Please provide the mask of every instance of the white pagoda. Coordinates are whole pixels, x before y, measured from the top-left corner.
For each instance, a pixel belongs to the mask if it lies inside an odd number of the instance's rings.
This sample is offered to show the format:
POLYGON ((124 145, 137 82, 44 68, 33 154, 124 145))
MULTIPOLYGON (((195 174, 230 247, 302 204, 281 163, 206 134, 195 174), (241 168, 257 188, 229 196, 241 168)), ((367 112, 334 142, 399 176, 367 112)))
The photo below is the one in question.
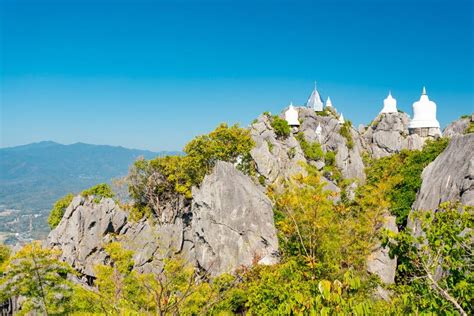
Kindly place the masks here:
POLYGON ((426 92, 425 86, 423 88, 422 94, 419 100, 413 103, 413 119, 410 121, 408 126, 410 134, 414 133, 424 137, 429 136, 441 136, 440 125, 436 117, 436 103, 430 100, 426 92))
POLYGON ((332 102, 329 96, 328 96, 325 106, 328 107, 332 107, 332 105, 333 107, 332 102))
POLYGON ((321 124, 320 126, 320 122, 315 130, 316 135, 318 139, 319 143, 321 143, 322 129, 321 124))
POLYGON ((397 103, 396 99, 392 97, 391 93, 390 91, 386 99, 385 98, 383 103, 385 105, 380 113, 397 113, 397 103))
POLYGON ((341 115, 340 115, 338 120, 339 124, 344 124, 345 122, 342 112, 341 115))
POLYGON ((307 107, 319 112, 322 111, 323 111, 323 102, 321 97, 318 91, 315 82, 315 86, 314 89, 311 94, 306 104, 307 107))
POLYGON ((300 126, 299 117, 298 111, 295 108, 291 102, 288 109, 285 113, 285 120, 287 121, 288 125, 292 127, 296 127, 300 126))

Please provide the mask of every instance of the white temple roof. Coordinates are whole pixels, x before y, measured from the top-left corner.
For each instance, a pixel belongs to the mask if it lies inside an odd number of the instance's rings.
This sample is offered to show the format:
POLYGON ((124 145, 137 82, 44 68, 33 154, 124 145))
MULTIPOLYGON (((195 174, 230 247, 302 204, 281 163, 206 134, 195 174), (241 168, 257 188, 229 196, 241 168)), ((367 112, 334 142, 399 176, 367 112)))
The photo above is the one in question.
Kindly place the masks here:
POLYGON ((326 103, 326 107, 332 107, 332 102, 329 96, 328 97, 326 103))
POLYGON ((435 102, 431 101, 426 93, 425 87, 423 87, 422 95, 419 100, 413 103, 413 119, 409 123, 408 128, 414 129, 415 128, 441 128, 436 116, 437 107, 435 102))
POLYGON ((323 111, 323 102, 321 97, 317 89, 316 84, 315 85, 314 89, 312 92, 306 104, 307 107, 312 108, 316 111, 323 111))
POLYGON ((288 109, 285 113, 285 119, 290 126, 299 126, 300 124, 298 116, 298 112, 294 107, 292 103, 291 102, 288 109))
POLYGON ((391 93, 390 91, 386 99, 384 99, 384 106, 381 112, 379 113, 397 113, 397 103, 396 99, 392 97, 391 93))
POLYGON ((315 132, 317 135, 321 135, 322 131, 322 127, 321 127, 320 123, 319 123, 315 131, 315 132))
POLYGON ((339 124, 344 124, 345 122, 342 112, 341 115, 340 115, 338 120, 339 122, 339 124))

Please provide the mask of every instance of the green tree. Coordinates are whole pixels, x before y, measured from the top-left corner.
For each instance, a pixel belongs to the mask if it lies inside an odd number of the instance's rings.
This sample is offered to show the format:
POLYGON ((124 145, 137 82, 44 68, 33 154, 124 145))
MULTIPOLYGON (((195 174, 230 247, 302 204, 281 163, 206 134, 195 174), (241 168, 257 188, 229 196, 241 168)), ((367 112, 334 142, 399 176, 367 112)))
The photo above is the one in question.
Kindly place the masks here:
POLYGON ((73 270, 66 264, 58 260, 58 253, 49 249, 42 248, 39 242, 34 242, 25 246, 7 261, 3 275, 0 278, 0 301, 3 301, 11 297, 22 296, 25 300, 23 304, 21 313, 36 312, 42 313, 46 315, 53 314, 64 314, 71 310, 72 306, 69 303, 72 293, 72 284, 66 279, 67 273, 73 273, 73 270))
POLYGON ((413 213, 413 223, 421 230, 415 236, 411 230, 406 230, 399 233, 387 232, 385 243, 390 246, 391 255, 398 256, 398 283, 399 301, 405 307, 404 313, 418 313, 418 311, 448 314, 459 313, 463 315, 472 315, 474 311, 472 301, 474 294, 474 276, 473 265, 474 233, 472 229, 474 222, 474 207, 462 207, 455 203, 442 203, 436 211, 418 211, 413 213))
POLYGON ((274 130, 276 135, 281 138, 285 138, 289 136, 291 132, 291 129, 286 120, 279 117, 280 116, 275 115, 273 116, 272 116, 270 121, 271 125, 274 130))
POLYGON ((48 219, 48 223, 51 229, 53 229, 57 227, 63 217, 64 214, 66 209, 70 204, 71 203, 74 196, 70 193, 68 194, 57 201, 55 203, 53 207, 50 212, 48 219))
POLYGON ((296 136, 296 138, 299 142, 302 150, 306 158, 310 160, 319 160, 323 158, 324 154, 320 144, 317 142, 308 142, 305 138, 303 133, 299 132, 296 136))
POLYGON ((11 252, 10 248, 8 246, 1 244, 0 245, 0 275, 1 275, 3 270, 2 269, 3 264, 9 259, 11 252))
POLYGON ((109 185, 105 183, 101 183, 94 186, 81 192, 82 197, 86 197, 93 196, 94 198, 94 202, 99 203, 102 198, 113 198, 115 195, 109 185))

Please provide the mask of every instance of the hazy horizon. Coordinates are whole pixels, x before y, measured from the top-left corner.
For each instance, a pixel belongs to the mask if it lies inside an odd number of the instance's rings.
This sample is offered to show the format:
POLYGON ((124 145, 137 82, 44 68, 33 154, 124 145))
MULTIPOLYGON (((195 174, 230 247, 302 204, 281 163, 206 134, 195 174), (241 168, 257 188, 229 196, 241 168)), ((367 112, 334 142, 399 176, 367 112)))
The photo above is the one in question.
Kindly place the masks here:
POLYGON ((369 123, 378 113, 389 90, 398 101, 398 108, 411 115, 411 104, 419 99, 422 87, 426 85, 429 97, 438 105, 438 119, 443 127, 462 115, 474 112, 473 2, 468 0, 440 1, 387 1, 367 0, 354 3, 350 1, 180 1, 62 1, 0 0, 0 60, 1 148, 49 140, 64 144, 80 142, 156 151, 179 151, 194 136, 211 131, 221 122, 246 126, 263 111, 278 113, 291 102, 303 106, 316 81, 324 100, 330 96, 336 109, 356 125, 369 123))

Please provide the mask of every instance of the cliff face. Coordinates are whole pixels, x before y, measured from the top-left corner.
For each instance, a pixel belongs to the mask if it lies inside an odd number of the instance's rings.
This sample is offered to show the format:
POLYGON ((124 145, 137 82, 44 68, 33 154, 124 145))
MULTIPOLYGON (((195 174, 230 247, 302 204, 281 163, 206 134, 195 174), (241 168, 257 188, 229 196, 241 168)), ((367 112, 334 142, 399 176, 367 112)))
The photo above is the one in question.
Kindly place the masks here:
POLYGON ((400 113, 387 113, 379 114, 375 120, 371 123, 363 134, 368 150, 374 158, 381 158, 399 152, 404 149, 414 150, 418 150, 422 148, 424 143, 424 139, 416 134, 410 135, 408 129, 409 118, 407 114, 398 112, 400 113))
POLYGON ((423 182, 412 209, 432 210, 437 208, 440 203, 448 201, 459 201, 464 205, 474 205, 474 134, 469 134, 452 138, 447 148, 430 164, 425 168, 422 174, 423 182))
POLYGON ((127 212, 123 210, 111 199, 103 199, 97 204, 90 198, 76 197, 68 208, 58 227, 51 232, 46 242, 49 247, 56 247, 62 250, 63 259, 85 276, 95 277, 93 266, 106 263, 108 258, 104 250, 104 245, 115 240, 120 241, 125 247, 134 251, 135 270, 143 272, 160 272, 162 268, 162 260, 174 254, 181 254, 190 263, 214 275, 232 271, 243 265, 249 265, 256 261, 267 265, 278 261, 278 244, 273 219, 272 205, 261 189, 231 164, 223 162, 218 162, 212 173, 206 177, 200 189, 196 190, 192 206, 184 212, 177 211, 173 221, 159 225, 155 225, 144 219, 138 222, 129 221, 127 212))

